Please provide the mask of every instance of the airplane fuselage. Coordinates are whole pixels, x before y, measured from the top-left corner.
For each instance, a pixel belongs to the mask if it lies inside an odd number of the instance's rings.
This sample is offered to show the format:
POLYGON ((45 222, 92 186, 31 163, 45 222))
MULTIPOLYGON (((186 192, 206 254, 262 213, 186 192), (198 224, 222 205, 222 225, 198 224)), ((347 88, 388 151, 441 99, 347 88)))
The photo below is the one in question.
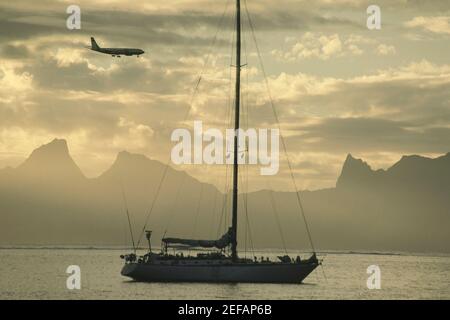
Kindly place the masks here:
POLYGON ((137 55, 138 56, 144 53, 144 51, 140 49, 130 48, 100 48, 98 49, 93 49, 91 50, 96 51, 101 53, 108 54, 115 56, 119 56, 123 55, 126 56, 130 56, 137 55))
POLYGON ((126 56, 131 56, 135 55, 139 57, 140 55, 145 53, 142 49, 130 48, 103 48, 98 45, 94 38, 95 37, 91 37, 91 45, 90 49, 94 51, 102 53, 112 55, 114 58, 115 56, 119 57, 123 55, 126 56))

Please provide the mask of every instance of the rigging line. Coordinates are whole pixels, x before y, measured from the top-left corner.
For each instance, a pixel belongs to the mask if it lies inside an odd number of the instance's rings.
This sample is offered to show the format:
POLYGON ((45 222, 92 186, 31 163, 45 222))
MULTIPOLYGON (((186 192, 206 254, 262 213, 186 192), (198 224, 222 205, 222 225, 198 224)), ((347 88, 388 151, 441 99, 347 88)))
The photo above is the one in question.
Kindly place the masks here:
POLYGON ((213 49, 217 41, 220 30, 221 31, 223 22, 231 0, 227 0, 224 10, 222 13, 221 17, 216 28, 216 31, 213 40, 208 49, 208 51, 205 62, 204 63, 201 71, 197 79, 196 84, 194 88, 194 90, 190 100, 189 107, 186 114, 185 115, 183 122, 187 120, 187 118, 192 108, 192 105, 197 92, 198 92, 199 87, 205 73, 213 52, 213 49))
MULTIPOLYGON (((248 232, 248 221, 246 218, 245 225, 245 238, 244 236, 245 242, 245 259, 247 256, 247 248, 248 232)), ((246 202, 247 202, 247 199, 244 198, 244 204, 245 212, 246 216, 248 214, 246 202)))
POLYGON ((230 184, 229 179, 230 181, 230 173, 229 166, 227 166, 227 173, 226 178, 228 182, 224 200, 224 204, 222 208, 221 218, 218 232, 218 236, 222 233, 227 229, 228 221, 228 217, 227 212, 229 208, 230 195, 231 191, 230 184), (223 221, 223 225, 222 227, 222 223, 223 221))
MULTIPOLYGON (((233 80, 234 73, 233 68, 235 67, 236 61, 232 62, 235 58, 234 54, 237 43, 235 41, 237 31, 234 25, 237 18, 237 14, 238 13, 234 12, 231 21, 232 29, 230 42, 231 44, 230 61, 229 74, 230 78, 229 95, 229 100, 228 98, 229 105, 227 110, 228 114, 226 129, 233 128, 234 118, 235 96, 234 92, 235 84, 233 80)), ((228 144, 228 140, 226 140, 227 145, 226 152, 227 156, 226 160, 227 172, 227 200, 224 215, 224 228, 223 232, 227 232, 229 224, 228 220, 230 215, 226 213, 232 211, 232 192, 233 188, 232 184, 233 166, 233 161, 230 165, 228 162, 228 159, 233 159, 234 155, 233 145, 233 141, 231 141, 231 145, 228 144)))
MULTIPOLYGON (((245 195, 244 179, 241 175, 237 178, 239 178, 238 182, 239 184, 239 190, 241 190, 241 194, 240 195, 243 199, 242 203, 244 207, 244 211, 245 209, 245 200, 246 202, 245 195)), ((246 259, 247 249, 247 227, 245 224, 244 235, 244 256, 246 259)))
POLYGON ((247 211, 246 213, 246 217, 248 229, 249 239, 251 249, 253 257, 255 257, 255 250, 254 248, 252 235, 251 230, 250 221, 249 216, 247 211))
POLYGON ((245 225, 244 242, 244 257, 246 260, 247 256, 247 243, 248 233, 247 222, 245 225))
POLYGON ((224 192, 222 199, 222 208, 219 223, 217 232, 217 236, 219 235, 223 217, 224 217, 227 206, 228 195, 229 191, 229 166, 226 162, 227 160, 227 156, 225 153, 225 171, 224 192))
POLYGON ((245 72, 246 79, 245 83, 245 87, 244 104, 246 109, 245 118, 247 129, 249 128, 249 71, 250 73, 249 66, 247 44, 246 38, 244 36, 244 45, 245 63, 246 67, 245 72))
MULTIPOLYGON (((186 121, 192 109, 192 105, 199 88, 201 81, 207 65, 212 54, 212 50, 216 43, 218 34, 221 29, 222 24, 228 8, 228 6, 231 0, 228 0, 219 22, 217 28, 214 38, 208 51, 209 51, 203 67, 197 81, 190 100, 189 106, 184 117, 183 122, 186 121)), ((167 173, 170 161, 170 156, 164 169, 163 175, 158 187, 156 195, 153 200, 151 206, 150 210, 147 215, 144 226, 139 236, 136 248, 139 247, 142 237, 145 232, 146 227, 150 216, 153 211, 154 206, 158 197, 164 180, 167 173)))
POLYGON ((223 221, 224 213, 226 207, 226 203, 228 198, 228 190, 225 190, 225 192, 223 196, 223 204, 221 213, 220 217, 216 234, 216 238, 217 236, 218 238, 221 233, 222 221, 223 221))
MULTIPOLYGON (((248 187, 249 182, 248 177, 249 166, 247 164, 245 167, 245 177, 244 198, 244 202, 246 225, 245 231, 246 237, 245 239, 246 243, 246 250, 247 248, 247 233, 251 251, 253 258, 255 257, 255 253, 251 231, 251 227, 250 222, 248 210, 249 205, 248 204, 249 200, 248 193, 249 188, 248 187)), ((245 123, 248 130, 249 126, 249 79, 248 56, 247 41, 246 37, 243 37, 243 41, 245 58, 245 65, 247 66, 246 71, 246 83, 243 107, 244 111, 245 119, 245 123)), ((244 19, 242 19, 242 29, 245 34, 244 27, 244 19)), ((248 149, 246 146, 246 151, 248 154, 248 149)))
MULTIPOLYGON (((234 39, 235 30, 236 29, 232 28, 233 31, 231 32, 230 45, 231 49, 230 56, 229 70, 228 79, 229 83, 228 90, 228 94, 226 106, 226 111, 224 121, 224 126, 227 127, 231 111, 230 108, 232 101, 232 89, 233 85, 232 80, 232 71, 233 59, 234 43, 233 39, 234 39)), ((234 16, 233 14, 233 19, 230 21, 233 22, 234 20, 234 16)))
MULTIPOLYGON (((197 205, 196 214, 195 216, 193 230, 191 238, 195 238, 196 231, 197 227, 198 215, 199 215, 200 207, 203 191, 203 189, 204 185, 202 183, 201 186, 198 202, 197 205)), ((188 252, 188 256, 190 254, 191 248, 189 248, 188 252)))
MULTIPOLYGON (((214 39, 208 51, 209 51, 202 70, 198 78, 194 88, 194 92, 190 102, 191 108, 192 105, 195 94, 198 90, 210 58, 212 54, 212 50, 217 40, 217 38, 227 11, 230 0, 226 2, 226 6, 223 12, 215 34, 214 39)), ((183 178, 182 183, 178 185, 176 196, 173 206, 173 209, 175 208, 176 200, 178 198, 181 189, 186 179, 187 175, 184 175, 183 178)), ((176 210, 172 210, 172 214, 169 220, 168 224, 166 228, 165 233, 166 234, 169 227, 171 223, 175 211, 176 210)), ((187 120, 189 113, 191 109, 189 107, 183 121, 187 120)))
MULTIPOLYGON (((223 217, 223 228, 222 233, 227 231, 228 227, 228 217, 227 212, 229 204, 229 199, 231 195, 231 177, 232 171, 230 170, 231 166, 228 162, 228 159, 233 157, 232 150, 232 146, 228 146, 228 141, 226 140, 225 165, 226 169, 225 184, 225 195, 224 202, 222 210, 221 223, 223 217)), ((232 97, 233 94, 232 89, 233 85, 232 80, 232 71, 233 55, 231 52, 230 59, 230 68, 229 79, 230 83, 229 90, 229 94, 227 110, 227 119, 225 125, 225 129, 230 128, 232 124, 233 120, 233 114, 232 110, 234 105, 234 100, 232 97)), ((234 43, 231 39, 232 47, 232 53, 234 50, 234 43)), ((220 230, 221 224, 218 229, 220 230)), ((233 34, 234 36, 234 29, 233 34)), ((220 231, 218 235, 219 236, 220 231)))
POLYGON ((167 163, 164 169, 163 174, 161 178, 160 182, 157 189, 155 197, 154 197, 149 211, 146 218, 144 226, 141 232, 137 243, 137 246, 138 248, 146 228, 150 217, 159 195, 160 191, 162 188, 163 182, 167 173, 169 167, 169 163, 167 163))
POLYGON ((192 236, 192 238, 195 238, 196 234, 196 233, 198 218, 200 210, 201 202, 203 195, 204 186, 203 183, 201 185, 199 197, 197 204, 196 212, 193 229, 192 236))
POLYGON ((314 253, 315 249, 313 242, 309 226, 306 217, 304 209, 294 176, 290 160, 288 155, 285 141, 283 136, 281 133, 281 127, 276 109, 273 100, 268 80, 267 74, 265 70, 258 44, 256 38, 254 28, 247 6, 247 2, 248 1, 244 0, 244 4, 250 27, 252 32, 252 36, 254 41, 257 52, 258 57, 265 82, 267 88, 271 106, 276 121, 278 126, 282 143, 289 169, 292 181, 294 186, 298 204, 300 208, 305 226, 310 244, 314 253))
MULTIPOLYGON (((244 198, 245 216, 246 220, 246 224, 248 228, 248 232, 249 236, 250 245, 253 257, 254 255, 255 257, 253 242, 252 235, 251 231, 250 222, 248 211, 248 197, 246 198, 244 198)), ((247 194, 248 192, 248 188, 246 192, 247 194)))
POLYGON ((212 233, 213 227, 216 221, 216 217, 217 199, 217 193, 215 189, 212 189, 214 193, 214 198, 213 202, 212 215, 211 222, 209 230, 210 230, 209 235, 209 236, 211 239, 213 235, 212 233))
POLYGON ((133 248, 134 253, 136 253, 136 248, 134 239, 133 232, 130 215, 129 212, 128 205, 124 189, 122 181, 118 184, 120 184, 121 189, 124 203, 127 216, 128 223, 130 231, 131 238, 132 242, 133 248))
POLYGON ((213 49, 217 41, 219 33, 221 30, 222 24, 223 22, 231 0, 227 0, 224 10, 222 13, 221 17, 216 28, 216 31, 213 40, 208 49, 208 53, 207 53, 205 62, 204 63, 195 85, 193 93, 190 100, 189 107, 183 121, 186 121, 189 114, 192 108, 192 105, 199 88, 201 82, 205 73, 213 52, 213 49))
MULTIPOLYGON (((245 191, 244 198, 244 204, 246 223, 246 233, 248 227, 248 233, 251 250, 253 257, 255 256, 253 242, 250 225, 250 221, 248 211, 248 182, 247 185, 247 189, 243 191, 245 191)), ((244 184, 241 177, 241 185, 244 186, 244 184)))
POLYGON ((233 29, 231 33, 231 37, 230 41, 231 45, 230 59, 229 74, 229 83, 228 92, 227 105, 225 123, 225 127, 227 128, 231 125, 232 119, 232 108, 234 104, 233 85, 234 84, 232 80, 233 74, 232 69, 233 71, 233 60, 234 44, 235 30, 233 29))
POLYGON ((253 240, 251 235, 250 222, 248 210, 249 197, 248 194, 249 190, 248 185, 248 166, 246 166, 245 171, 246 178, 245 195, 244 201, 245 207, 246 225, 247 225, 250 243, 251 251, 253 256, 255 256, 254 251, 253 240))
POLYGON ((275 216, 276 222, 281 239, 284 251, 285 251, 286 255, 288 255, 286 244, 279 217, 278 212, 273 194, 273 192, 269 182, 266 180, 267 185, 269 190, 268 191, 270 196, 270 200, 272 208, 275 214, 275 216))
POLYGON ((216 31, 212 42, 208 50, 208 52, 206 60, 204 64, 202 72, 203 71, 205 71, 207 64, 208 66, 209 59, 210 59, 212 55, 212 51, 217 41, 219 33, 222 29, 222 24, 224 20, 226 13, 230 4, 231 0, 228 0, 225 5, 225 7, 223 11, 220 19, 216 28, 216 31))
MULTIPOLYGON (((243 99, 244 120, 246 128, 249 129, 249 102, 248 95, 249 89, 249 75, 248 58, 247 41, 246 37, 243 37, 243 41, 245 60, 246 69, 245 75, 246 77, 244 95, 243 99)), ((246 189, 245 195, 246 199, 248 196, 248 186, 249 182, 248 177, 249 166, 248 163, 245 167, 245 191, 246 189)), ((249 156, 249 151, 247 143, 244 148, 247 155, 247 160, 249 156)), ((244 19, 242 19, 242 28, 244 35, 246 31, 244 23, 244 19)))
MULTIPOLYGON (((243 95, 242 100, 242 107, 244 118, 244 127, 248 129, 249 128, 248 117, 248 105, 246 100, 248 91, 248 71, 246 68, 246 78, 247 82, 245 84, 245 88, 246 89, 242 88, 241 95, 243 95)), ((248 165, 244 165, 244 174, 241 183, 243 192, 244 208, 246 216, 248 216, 248 165)), ((245 249, 244 253, 246 259, 247 255, 248 226, 248 219, 245 219, 245 235, 244 239, 245 249)), ((247 47, 246 38, 244 35, 243 40, 243 44, 245 61, 244 65, 248 65, 247 47)), ((244 159, 248 158, 248 152, 246 142, 245 144, 243 154, 244 159)), ((242 18, 241 22, 241 26, 242 34, 245 35, 244 22, 242 18)))
POLYGON ((207 58, 206 59, 203 67, 203 71, 205 71, 211 57, 212 57, 213 49, 217 41, 219 33, 223 30, 222 28, 222 24, 225 19, 226 13, 228 11, 228 7, 231 1, 232 0, 228 0, 225 5, 224 11, 223 11, 219 22, 217 26, 216 32, 214 38, 214 39, 208 50, 207 58))
MULTIPOLYGON (((230 38, 231 48, 230 58, 229 73, 229 86, 225 119, 224 127, 227 128, 231 122, 232 116, 231 110, 232 102, 232 71, 234 44, 233 40, 235 31, 233 28, 232 37, 230 38)), ((227 204, 229 188, 229 177, 228 179, 229 171, 229 166, 227 163, 227 153, 225 153, 225 176, 224 195, 222 203, 222 210, 219 221, 216 237, 218 237, 221 233, 222 222, 224 219, 227 204)), ((224 226, 226 229, 226 218, 225 220, 224 226)), ((233 23, 234 19, 231 20, 233 23)))
MULTIPOLYGON (((204 185, 202 183, 201 186, 199 197, 197 204, 197 207, 194 222, 193 230, 191 238, 194 239, 195 237, 197 226, 198 217, 199 215, 201 202, 203 193, 203 189, 204 185)), ((191 250, 191 248, 189 248, 188 252, 188 256, 190 254, 191 250)))
POLYGON ((165 229, 164 236, 165 236, 168 231, 169 228, 177 210, 175 210, 177 203, 178 205, 178 200, 183 186, 187 177, 187 174, 184 174, 182 180, 177 189, 177 190, 174 201, 172 205, 172 209, 171 214, 168 221, 165 229))

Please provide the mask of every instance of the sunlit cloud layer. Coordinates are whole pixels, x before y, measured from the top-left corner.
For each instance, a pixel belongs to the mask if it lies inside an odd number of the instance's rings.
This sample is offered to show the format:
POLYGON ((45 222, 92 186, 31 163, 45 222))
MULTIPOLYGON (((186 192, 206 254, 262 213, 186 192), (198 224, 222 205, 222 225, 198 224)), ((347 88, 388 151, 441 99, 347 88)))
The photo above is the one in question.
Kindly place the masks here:
MULTIPOLYGON (((4 2, 0 5, 0 167, 17 165, 35 148, 57 137, 67 139, 73 156, 87 176, 96 176, 109 167, 120 150, 135 152, 166 162, 171 150, 170 134, 174 128, 191 125, 193 120, 203 120, 206 126, 223 128, 231 126, 230 108, 232 101, 233 63, 231 41, 233 34, 233 1, 187 0, 169 1, 81 1, 82 30, 66 29, 66 9, 70 1, 36 1, 4 2), (112 58, 86 49, 90 36, 95 36, 100 45, 143 48, 147 53, 140 57, 112 58), (203 76, 197 93, 192 96, 199 74, 203 76), (187 122, 182 120, 193 101, 187 122)), ((369 3, 361 0, 323 1, 247 1, 266 68, 271 92, 278 112, 298 183, 303 188, 333 187, 347 153, 364 158, 375 168, 387 168, 406 154, 438 155, 450 151, 450 41, 450 3, 446 1, 379 1, 383 19, 381 31, 369 31, 366 26, 366 9, 369 3)), ((267 90, 259 64, 244 6, 244 62, 248 64, 243 71, 243 110, 244 126, 276 128, 267 90)), ((222 185, 224 168, 182 167, 202 180, 222 185)), ((280 174, 270 183, 273 188, 286 189, 288 176, 282 159, 280 174)), ((268 188, 255 176, 252 188, 268 188)))

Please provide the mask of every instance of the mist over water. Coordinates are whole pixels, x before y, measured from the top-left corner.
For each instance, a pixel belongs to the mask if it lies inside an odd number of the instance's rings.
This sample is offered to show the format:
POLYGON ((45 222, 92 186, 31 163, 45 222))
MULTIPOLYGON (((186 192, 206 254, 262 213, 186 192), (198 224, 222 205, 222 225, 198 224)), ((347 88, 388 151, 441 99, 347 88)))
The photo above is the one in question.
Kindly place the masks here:
MULTIPOLYGON (((303 284, 295 285, 265 284, 190 284, 139 283, 131 281, 120 275, 122 261, 119 257, 124 251, 120 250, 98 249, 94 250, 84 249, 0 249, 0 299, 208 299, 385 299, 450 299, 450 256, 432 256, 350 253, 329 253, 318 256, 324 259, 323 271, 319 268, 310 275, 303 284), (81 269, 82 290, 67 290, 66 285, 67 276, 66 270, 69 265, 79 265, 81 269), (368 290, 366 283, 369 276, 366 272, 369 265, 378 265, 381 270, 381 290, 368 290)), ((270 252, 262 252, 261 254, 273 258, 284 253, 270 252)))

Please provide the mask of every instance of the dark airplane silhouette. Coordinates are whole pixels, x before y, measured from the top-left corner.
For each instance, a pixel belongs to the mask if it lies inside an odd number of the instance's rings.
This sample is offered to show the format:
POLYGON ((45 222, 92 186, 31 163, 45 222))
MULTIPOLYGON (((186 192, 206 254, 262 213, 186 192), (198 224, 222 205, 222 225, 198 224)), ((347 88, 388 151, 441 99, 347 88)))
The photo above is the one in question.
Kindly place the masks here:
POLYGON ((141 49, 129 48, 102 48, 98 45, 93 37, 91 37, 91 45, 90 49, 101 53, 113 55, 111 56, 116 57, 120 57, 121 55, 130 56, 136 55, 138 57, 142 54, 146 53, 141 49))

